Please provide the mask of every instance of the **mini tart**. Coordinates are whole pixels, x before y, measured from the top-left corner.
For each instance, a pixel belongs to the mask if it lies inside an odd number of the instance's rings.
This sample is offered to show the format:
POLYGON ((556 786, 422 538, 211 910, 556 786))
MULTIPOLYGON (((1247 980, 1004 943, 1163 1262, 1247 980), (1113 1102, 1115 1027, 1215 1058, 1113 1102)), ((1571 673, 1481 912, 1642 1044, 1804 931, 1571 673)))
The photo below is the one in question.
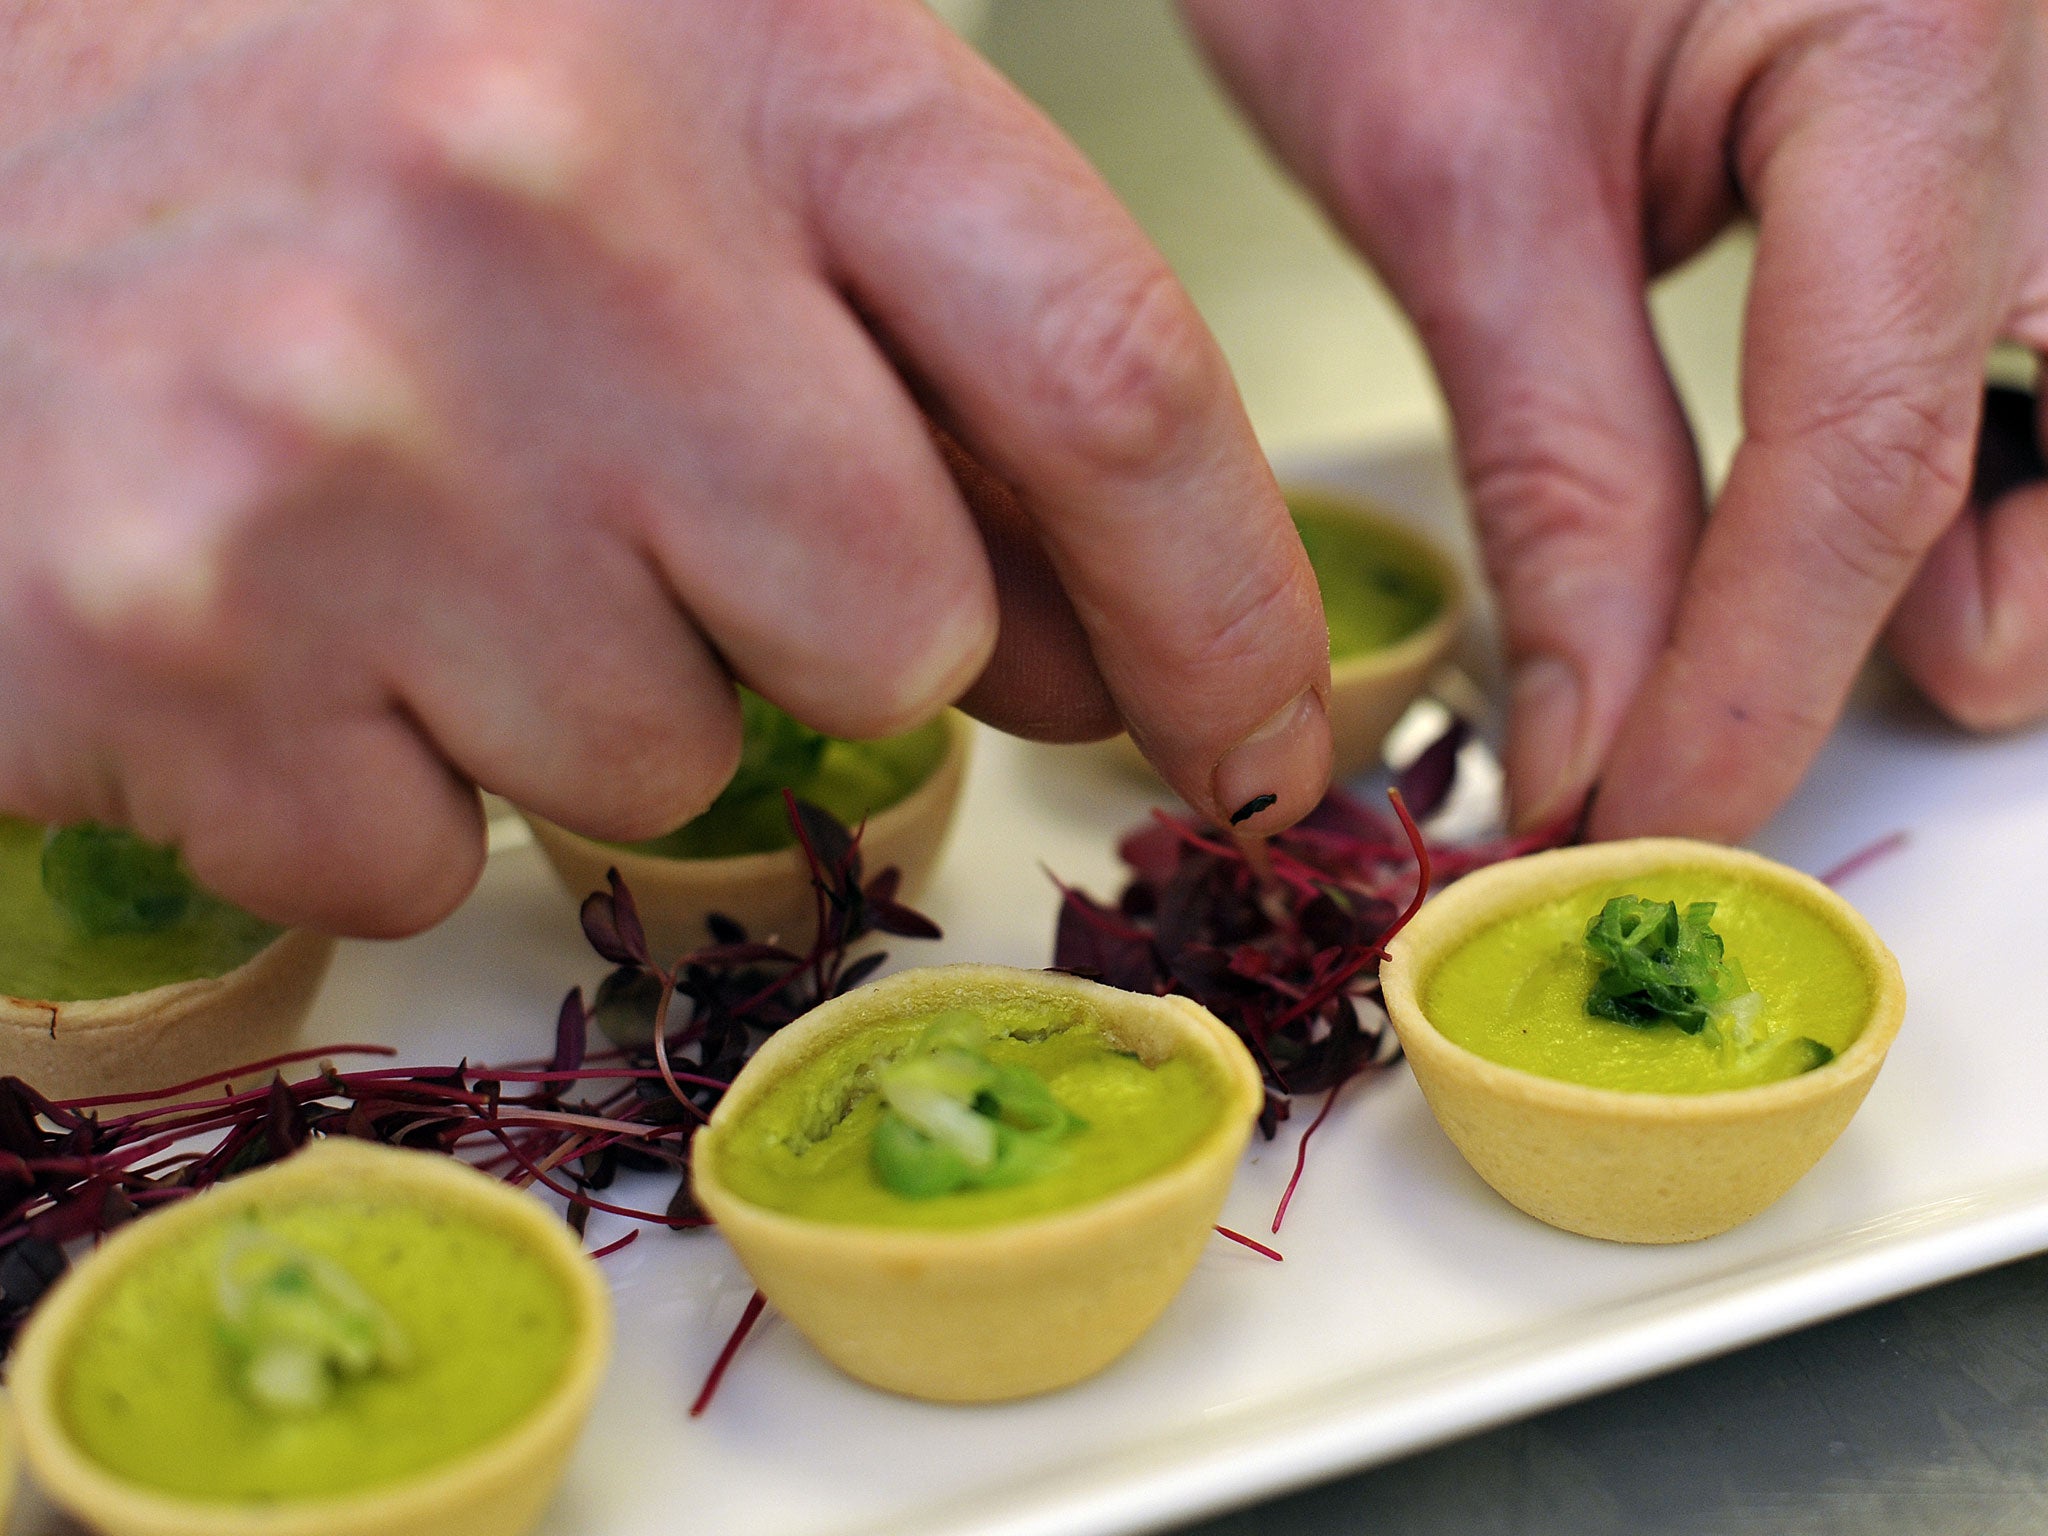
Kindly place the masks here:
MULTIPOLYGON (((785 944, 801 949, 812 937, 816 917, 808 866, 799 847, 723 858, 693 859, 657 855, 586 838, 522 809, 542 851, 574 899, 605 888, 607 870, 617 868, 629 887, 657 959, 680 954, 708 943, 704 918, 715 911, 736 919, 758 940, 777 934, 785 944)), ((928 880, 952 823, 968 764, 974 728, 965 714, 948 710, 946 751, 927 779, 902 800, 870 817, 860 840, 863 868, 870 875, 892 865, 902 872, 898 900, 913 902, 928 880)))
MULTIPOLYGON (((1440 582, 1444 599, 1437 613, 1420 629, 1387 647, 1332 659, 1330 689, 1326 704, 1332 742, 1331 778, 1338 780, 1380 765, 1384 739, 1464 632, 1468 606, 1465 585, 1455 563, 1438 544, 1367 500, 1354 495, 1290 488, 1285 495, 1290 507, 1349 515, 1422 557, 1440 582)), ((1127 764, 1150 774, 1150 768, 1128 736, 1119 736, 1111 746, 1127 764)))
POLYGON ((51 1099, 146 1091, 197 1079, 292 1049, 334 954, 335 941, 327 935, 296 929, 286 931, 240 966, 216 978, 200 978, 101 999, 61 1001, 0 997, 0 1074, 20 1077, 51 1099))
POLYGON ((1259 1073, 1240 1041, 1215 1017, 1186 998, 1133 995, 1065 975, 960 964, 903 972, 828 1002, 769 1039, 737 1079, 694 1144, 691 1187, 769 1301, 831 1361, 861 1381, 915 1397, 960 1402, 1005 1400, 1064 1387, 1102 1370, 1142 1336, 1182 1286, 1209 1237, 1264 1096, 1259 1073), (1149 1061, 1197 1051, 1217 1066, 1225 1096, 1213 1126, 1182 1160, 1110 1195, 1046 1215, 983 1227, 925 1230, 818 1222, 763 1208, 733 1193, 720 1179, 723 1138, 771 1087, 815 1053, 887 1019, 992 1001, 1072 998, 1089 1003, 1114 1041, 1149 1061))
POLYGON ((1780 1198, 1829 1148, 1866 1096, 1903 1019, 1905 995, 1898 963, 1865 919, 1837 894, 1811 877, 1745 850, 1680 839, 1640 839, 1545 852, 1490 867, 1465 877, 1429 901, 1389 947, 1380 971, 1383 999, 1418 1084, 1439 1124, 1478 1174, 1509 1202, 1546 1223, 1580 1234, 1628 1243, 1675 1243, 1711 1236, 1751 1219, 1780 1198), (1688 1094, 1620 1091, 1553 1079, 1496 1063, 1450 1041, 1428 1020, 1418 998, 1437 962, 1491 923, 1593 883, 1673 867, 1728 871, 1766 884, 1824 916, 1861 960, 1871 981, 1871 1008, 1856 1039, 1832 1062, 1798 1076, 1758 1086, 1688 1094))
POLYGON ((332 1138, 122 1228, 60 1282, 34 1313, 13 1354, 9 1372, 22 1456, 48 1498, 105 1536, 519 1536, 535 1527, 559 1481, 609 1361, 612 1328, 609 1291, 567 1225, 543 1204, 449 1157, 332 1138), (252 1504, 205 1501, 160 1491, 117 1477, 75 1447, 58 1408, 61 1367, 70 1339, 91 1325, 97 1300, 127 1267, 142 1265, 180 1237, 247 1207, 319 1200, 327 1191, 386 1194, 453 1212, 511 1234, 557 1272, 573 1315, 575 1339, 560 1379, 531 1413, 500 1436, 436 1468, 361 1494, 252 1504))

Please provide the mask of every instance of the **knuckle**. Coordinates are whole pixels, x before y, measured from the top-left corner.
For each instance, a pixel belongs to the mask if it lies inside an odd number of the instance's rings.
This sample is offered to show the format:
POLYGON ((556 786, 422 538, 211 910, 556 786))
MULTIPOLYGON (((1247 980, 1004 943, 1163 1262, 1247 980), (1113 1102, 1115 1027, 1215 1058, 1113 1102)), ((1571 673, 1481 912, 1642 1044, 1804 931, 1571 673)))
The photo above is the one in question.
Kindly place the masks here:
POLYGON ((335 262, 301 257, 256 285, 249 295, 245 320, 230 345, 228 388, 241 402, 275 418, 287 429, 279 452, 289 454, 294 443, 302 460, 321 447, 373 442, 397 450, 417 446, 426 434, 428 415, 421 384, 390 326, 367 297, 353 274, 335 262))
POLYGON ((1113 471, 1143 470, 1169 454, 1192 433, 1220 381, 1220 365, 1213 342, 1187 295, 1163 263, 1151 259, 1093 275, 1053 301, 1036 328, 1027 389, 1044 412, 1057 442, 1087 463, 1113 471))
POLYGON ((483 187, 536 205, 556 205, 572 199, 601 150, 600 127, 605 85, 591 57, 596 44, 559 0, 499 0, 486 10, 452 3, 431 7, 412 29, 373 112, 382 117, 382 136, 398 171, 483 187))
MULTIPOLYGON (((1666 520, 1646 516, 1640 448, 1604 418, 1531 390, 1505 399, 1466 453, 1466 480, 1481 525, 1483 551, 1490 582, 1507 600, 1507 617, 1511 627, 1535 616, 1572 614, 1591 601, 1607 607, 1619 592, 1615 568, 1618 555, 1631 550, 1659 551, 1656 539, 1690 537, 1691 527, 1669 528, 1666 520)), ((1649 578, 1647 572, 1630 571, 1631 582, 1649 578)), ((1677 566, 1675 557, 1656 568, 1677 566)))
POLYGON ((1929 407, 1912 390, 1888 389, 1833 410, 1807 426, 1799 441, 1814 469, 1826 506, 1807 526, 1827 565, 1876 588, 1902 586, 1934 535, 1967 499, 1973 446, 1968 422, 1960 411, 1929 407))
POLYGON ((2000 56, 2016 22, 2025 20, 2026 0, 1867 0, 1853 44, 1869 59, 1922 74, 1954 77, 1959 66, 1980 66, 2000 56))
POLYGON ((1301 580, 1301 567, 1277 554, 1248 562, 1238 582, 1220 592, 1197 618, 1201 626, 1181 636, 1178 649, 1191 676, 1205 680, 1208 689, 1236 693, 1240 679, 1269 672, 1278 637, 1310 634, 1321 640, 1327 657, 1327 634, 1314 582, 1301 580))

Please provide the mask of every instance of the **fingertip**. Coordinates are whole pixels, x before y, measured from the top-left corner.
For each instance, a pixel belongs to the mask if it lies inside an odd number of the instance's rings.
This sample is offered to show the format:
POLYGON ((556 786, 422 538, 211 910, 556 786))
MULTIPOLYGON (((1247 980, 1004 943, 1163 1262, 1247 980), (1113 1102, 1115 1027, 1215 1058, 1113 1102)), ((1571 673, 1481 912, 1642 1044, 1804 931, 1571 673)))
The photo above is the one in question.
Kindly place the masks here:
POLYGON ((1329 785, 1332 746, 1326 707, 1321 691, 1307 687, 1221 757, 1212 771, 1205 795, 1186 797, 1221 823, 1244 835, 1271 835, 1299 821, 1321 800, 1329 785))
POLYGON ((428 836, 415 829, 399 839, 379 839, 375 845, 337 854, 334 839, 319 836, 300 846, 239 846, 221 854, 210 843, 187 840, 184 850, 195 879, 208 890, 266 921, 360 939, 401 939, 434 927, 460 906, 481 878, 487 849, 480 809, 459 824, 450 820, 428 836))
POLYGON ((1546 654, 1525 658, 1515 668, 1510 688, 1507 775, 1511 825, 1523 832, 1555 821, 1585 796, 1597 764, 1598 744, 1591 739, 1585 707, 1586 691, 1580 667, 1565 657, 1546 654))

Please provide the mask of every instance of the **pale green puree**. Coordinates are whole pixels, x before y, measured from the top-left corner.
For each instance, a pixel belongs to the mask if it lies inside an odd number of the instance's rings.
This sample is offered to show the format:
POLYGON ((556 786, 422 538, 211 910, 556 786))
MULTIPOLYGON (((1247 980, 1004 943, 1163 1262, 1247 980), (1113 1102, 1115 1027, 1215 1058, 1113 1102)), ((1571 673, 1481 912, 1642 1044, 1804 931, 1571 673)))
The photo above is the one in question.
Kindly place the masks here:
MULTIPOLYGON (((849 828, 903 800, 929 778, 945 755, 948 728, 942 718, 899 736, 859 742, 827 738, 814 768, 785 776, 785 784, 798 798, 820 806, 849 828)), ((705 859, 774 851, 795 845, 780 793, 723 797, 700 817, 661 837, 625 846, 665 857, 705 859)))
POLYGON ((1422 629, 1442 610, 1446 594, 1433 561, 1419 543, 1310 497, 1291 497, 1289 507, 1321 590, 1329 632, 1331 658, 1337 660, 1387 648, 1422 629))
POLYGON ((153 1488, 192 1497, 254 1503, 337 1495, 368 1490, 452 1460, 526 1418, 563 1374, 571 1348, 571 1305, 558 1276, 511 1236, 486 1225, 399 1200, 367 1198, 279 1206, 256 1217, 265 1233, 337 1262, 384 1309, 409 1343, 404 1368, 343 1382, 326 1405, 302 1416, 263 1410, 238 1388, 222 1333, 216 1286, 228 1234, 250 1215, 230 1216, 120 1277, 75 1336, 59 1382, 59 1410, 84 1454, 115 1474, 153 1488))
POLYGON ((1604 1088, 1689 1094, 1746 1086, 1796 1075, 1815 1064, 1811 1056, 1795 1048, 1801 1036, 1841 1053, 1859 1033, 1873 999, 1873 978, 1860 954, 1826 916, 1787 893, 1731 874, 1676 868, 1587 886, 1508 917, 1468 938, 1424 977, 1420 991, 1423 1011, 1443 1036, 1485 1058, 1540 1075, 1604 1088), (1588 924, 1609 899, 1623 894, 1659 901, 1716 903, 1711 925, 1761 1001, 1752 1025, 1757 1043, 1739 1049, 1709 1029, 1692 1035, 1669 1023, 1638 1025, 1589 1016, 1585 1004, 1601 963, 1583 942, 1588 924))
POLYGON ((59 1002, 120 996, 178 982, 221 976, 245 963, 283 931, 195 887, 181 916, 166 926, 145 932, 87 933, 44 892, 41 869, 44 827, 14 818, 0 816, 0 993, 22 1000, 59 1002))
POLYGON ((992 1062, 1022 1066, 1042 1078, 1062 1105, 1086 1123, 1060 1143, 1064 1156, 1056 1170, 1008 1187, 963 1189, 932 1198, 910 1199, 886 1189, 871 1168, 871 1142, 884 1110, 873 1071, 910 1049, 935 1014, 914 1015, 844 1040, 815 1056, 775 1085, 721 1140, 720 1165, 726 1186, 758 1205, 816 1220, 851 1224, 933 1228, 973 1227, 1046 1214, 1102 1197, 1171 1166, 1186 1156, 1214 1124, 1224 1102, 1222 1085, 1205 1062, 1180 1054, 1151 1066, 1119 1048, 1079 1003, 1070 1010, 1037 1000, 975 1005, 987 1031, 986 1054, 992 1062))

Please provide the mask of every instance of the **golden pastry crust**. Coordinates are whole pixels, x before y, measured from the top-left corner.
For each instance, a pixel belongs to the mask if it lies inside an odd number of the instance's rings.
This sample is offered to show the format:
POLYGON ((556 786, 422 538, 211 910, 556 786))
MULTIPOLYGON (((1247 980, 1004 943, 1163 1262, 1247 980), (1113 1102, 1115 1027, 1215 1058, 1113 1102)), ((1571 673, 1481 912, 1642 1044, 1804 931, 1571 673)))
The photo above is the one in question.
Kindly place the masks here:
POLYGON ((1477 871, 1430 900, 1391 945, 1380 974, 1384 1001, 1418 1084, 1438 1122, 1477 1172, 1510 1203, 1552 1225, 1584 1235, 1625 1242, 1673 1243, 1710 1236, 1749 1220, 1780 1198, 1827 1150, 1862 1103, 1902 1022, 1906 997, 1897 961, 1860 913, 1819 881, 1749 851, 1680 839, 1638 839, 1542 853, 1477 871), (1729 871, 1768 884, 1826 917, 1864 962, 1872 983, 1870 1012, 1856 1040, 1830 1063, 1793 1078, 1755 1087, 1696 1094, 1626 1092, 1559 1081, 1495 1063, 1449 1041, 1427 1020, 1418 992, 1436 962, 1485 925, 1585 884, 1677 865, 1729 871))
POLYGON ((106 1536, 520 1536, 537 1525, 563 1472, 609 1362, 612 1328, 609 1288, 566 1224, 548 1206, 450 1157, 337 1138, 318 1142, 274 1166, 250 1173, 123 1227, 60 1282, 36 1310, 15 1349, 8 1371, 23 1459, 48 1498, 106 1536), (446 1465, 368 1493, 259 1506, 205 1502, 159 1492, 118 1478, 81 1454, 65 1431, 56 1398, 67 1341, 90 1322, 97 1300, 120 1275, 188 1232, 241 1208, 333 1190, 357 1199, 366 1192, 419 1200, 501 1229, 546 1260, 560 1278, 574 1317, 574 1340, 561 1379, 533 1412, 502 1435, 446 1465))
MULTIPOLYGON (((807 863, 798 848, 719 859, 680 859, 642 853, 585 838, 522 810, 545 856, 575 899, 604 888, 607 869, 616 867, 630 888, 657 959, 665 960, 708 943, 704 918, 717 911, 738 920, 758 940, 777 934, 785 945, 802 951, 814 933, 815 913, 807 863)), ((949 831, 969 761, 974 725, 958 711, 947 711, 948 741, 942 761, 915 791, 869 820, 861 840, 863 867, 871 874, 892 865, 902 872, 898 900, 913 902, 928 880, 949 831)))
MULTIPOLYGON (((18 1076, 52 1099, 154 1090, 292 1050, 334 954, 335 940, 308 930, 288 930, 243 964, 217 978, 202 978, 103 999, 55 1002, 0 997, 0 1074, 18 1076)), ((212 1082, 203 1092, 219 1091, 212 1082)))
POLYGON ((771 1303, 834 1363, 864 1382, 916 1397, 963 1402, 1013 1398, 1065 1387, 1102 1369, 1136 1342, 1178 1292, 1208 1241, 1264 1095, 1259 1073, 1241 1042, 1214 1016, 1185 998, 1139 996, 1055 973, 963 964, 903 972, 829 1002, 770 1039, 734 1084, 695 1143, 692 1188, 771 1303), (1032 998, 1082 999, 1121 1045, 1152 1061, 1196 1051, 1215 1066, 1227 1097, 1213 1127, 1182 1161, 1105 1198, 1040 1217, 979 1228, 923 1230, 815 1222, 762 1208, 731 1192, 721 1180, 722 1138, 767 1090, 817 1052, 882 1020, 954 1006, 1032 998))

